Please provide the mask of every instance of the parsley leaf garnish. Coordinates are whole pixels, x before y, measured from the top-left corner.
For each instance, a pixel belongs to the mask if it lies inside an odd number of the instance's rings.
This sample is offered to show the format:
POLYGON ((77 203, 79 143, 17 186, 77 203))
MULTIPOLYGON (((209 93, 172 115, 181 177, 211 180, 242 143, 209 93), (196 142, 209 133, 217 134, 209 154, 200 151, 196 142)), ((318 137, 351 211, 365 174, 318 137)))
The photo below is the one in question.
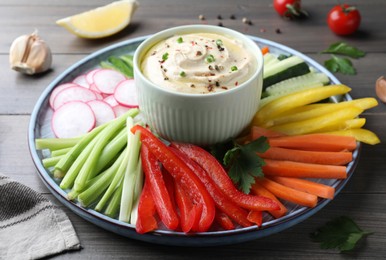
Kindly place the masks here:
POLYGON ((357 48, 349 45, 343 42, 337 42, 329 46, 329 48, 321 52, 323 53, 327 53, 344 55, 353 58, 359 58, 364 57, 366 53, 364 51, 360 50, 357 48))
POLYGON ((343 58, 332 55, 332 58, 328 60, 326 60, 324 64, 326 68, 332 72, 340 72, 343 74, 350 75, 354 75, 356 74, 356 70, 353 66, 351 60, 350 60, 347 58, 343 58))
POLYGON ((322 227, 318 229, 310 235, 311 239, 315 242, 319 242, 322 249, 329 249, 336 248, 340 250, 341 252, 345 251, 349 251, 355 248, 357 242, 366 236, 372 234, 372 232, 367 232, 360 229, 358 225, 350 218, 346 216, 341 216, 328 222, 322 227))
POLYGON ((366 53, 358 48, 354 47, 342 42, 337 42, 331 45, 327 49, 321 52, 324 53, 330 53, 332 57, 331 59, 325 61, 324 66, 332 72, 340 72, 347 75, 356 75, 356 70, 353 65, 350 59, 336 56, 337 55, 341 55, 353 58, 359 58, 364 57, 366 53))
POLYGON ((265 165, 264 160, 257 155, 258 152, 262 153, 269 149, 269 145, 266 137, 261 137, 247 144, 243 145, 238 144, 234 141, 234 146, 226 152, 223 158, 223 162, 225 167, 229 168, 228 174, 234 183, 238 186, 240 190, 247 194, 250 192, 251 185, 255 182, 255 177, 263 177, 264 175, 261 167, 265 165))

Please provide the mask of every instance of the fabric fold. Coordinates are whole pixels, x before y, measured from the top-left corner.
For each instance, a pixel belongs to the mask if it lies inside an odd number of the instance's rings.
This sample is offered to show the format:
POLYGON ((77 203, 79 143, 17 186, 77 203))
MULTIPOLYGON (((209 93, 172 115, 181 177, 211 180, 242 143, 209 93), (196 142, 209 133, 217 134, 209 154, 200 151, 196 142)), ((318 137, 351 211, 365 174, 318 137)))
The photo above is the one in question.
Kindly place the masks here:
POLYGON ((0 259, 36 259, 72 250, 78 250, 81 248, 79 239, 71 222, 65 213, 54 205, 42 195, 28 187, 5 176, 0 174, 0 259))

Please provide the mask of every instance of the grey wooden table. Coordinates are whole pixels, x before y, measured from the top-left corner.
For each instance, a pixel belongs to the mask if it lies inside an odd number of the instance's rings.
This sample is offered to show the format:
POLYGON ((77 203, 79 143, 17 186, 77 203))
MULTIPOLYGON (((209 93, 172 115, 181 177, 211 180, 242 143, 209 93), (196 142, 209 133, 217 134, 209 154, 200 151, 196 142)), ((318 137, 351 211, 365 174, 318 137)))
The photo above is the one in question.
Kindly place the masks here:
MULTIPOLYGON (((301 223, 280 233, 261 239, 224 247, 194 248, 172 247, 154 245, 125 238, 104 230, 82 219, 60 204, 47 189, 39 178, 28 151, 27 140, 27 130, 31 112, 38 98, 51 81, 71 65, 94 51, 118 42, 136 37, 150 34, 173 26, 198 23, 203 23, 197 17, 201 14, 206 17, 205 23, 217 25, 221 22, 224 26, 252 35, 268 39, 286 45, 306 54, 321 63, 330 56, 319 53, 335 41, 344 41, 366 51, 367 55, 362 59, 353 61, 358 73, 355 77, 336 74, 337 78, 352 88, 351 94, 354 98, 375 96, 374 87, 375 80, 382 75, 386 75, 386 0, 360 1, 349 1, 360 9, 362 16, 362 23, 360 29, 355 35, 348 37, 339 37, 330 32, 326 24, 326 16, 329 10, 336 2, 331 0, 322 1, 312 0, 304 1, 303 5, 310 15, 308 19, 297 21, 288 21, 280 18, 273 10, 272 1, 232 0, 213 1, 205 0, 184 1, 178 0, 164 0, 160 1, 140 0, 140 6, 130 26, 120 33, 107 39, 90 41, 77 38, 55 24, 57 19, 109 3, 107 0, 84 1, 68 0, 1 0, 0 5, 0 172, 31 187, 45 196, 65 211, 73 223, 83 246, 81 251, 67 253, 54 258, 61 259, 116 259, 120 258, 133 259, 255 259, 259 258, 284 259, 345 259, 349 258, 372 259, 384 258, 386 254, 386 165, 385 161, 386 147, 384 143, 375 146, 363 145, 360 157, 354 176, 340 194, 330 203, 318 213, 301 223), (53 70, 47 74, 32 77, 19 74, 9 69, 8 58, 10 45, 17 36, 33 32, 36 28, 53 50, 53 70), (330 219, 342 215, 351 216, 364 230, 375 231, 356 250, 349 254, 341 254, 334 250, 321 250, 318 244, 312 243, 308 234, 330 219), (253 25, 247 25, 242 22, 243 17, 251 18, 253 25), (230 19, 231 14, 235 16, 234 20, 230 19), (217 19, 220 14, 223 20, 217 19)), ((364 114, 367 120, 366 127, 377 133, 383 142, 386 140, 386 106, 382 104, 364 114)))

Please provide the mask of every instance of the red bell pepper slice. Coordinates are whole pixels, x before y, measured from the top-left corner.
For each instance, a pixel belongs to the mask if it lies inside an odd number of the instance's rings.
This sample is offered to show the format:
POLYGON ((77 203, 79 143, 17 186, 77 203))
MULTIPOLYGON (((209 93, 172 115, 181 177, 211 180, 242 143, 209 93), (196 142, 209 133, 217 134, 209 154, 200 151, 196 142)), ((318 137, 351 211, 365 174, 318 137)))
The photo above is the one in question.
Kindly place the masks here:
POLYGON ((239 224, 244 227, 251 226, 251 224, 247 218, 248 212, 237 205, 225 196, 224 194, 216 185, 205 170, 198 165, 195 161, 191 160, 188 156, 176 148, 174 146, 173 142, 171 149, 183 160, 200 179, 204 184, 206 188, 214 200, 216 204, 217 208, 218 208, 239 224))
POLYGON ((170 196, 165 184, 161 170, 160 166, 156 158, 149 150, 148 146, 144 143, 141 149, 141 157, 142 165, 145 177, 148 181, 153 198, 158 214, 160 218, 167 228, 174 230, 178 228, 179 222, 179 218, 172 203, 170 196))
POLYGON ((175 182, 176 200, 180 213, 181 227, 183 232, 187 233, 187 232, 191 231, 195 223, 199 223, 196 221, 196 217, 199 219, 200 215, 196 216, 195 211, 192 201, 188 194, 179 182, 175 182))
POLYGON ((255 223, 258 227, 262 227, 261 226, 263 222, 263 215, 262 211, 250 211, 247 218, 248 218, 248 220, 252 222, 253 223, 255 223))
POLYGON ((134 134, 137 131, 141 131, 141 138, 142 144, 148 146, 151 152, 162 164, 169 173, 173 176, 174 180, 180 183, 183 187, 188 192, 194 203, 198 204, 202 203, 202 212, 197 232, 206 232, 212 225, 215 215, 215 204, 212 198, 206 189, 204 185, 191 169, 166 145, 147 129, 139 125, 135 125, 131 130, 134 134))
POLYGON ((232 221, 229 216, 225 214, 225 213, 218 210, 217 210, 215 218, 216 222, 225 230, 231 230, 235 229, 235 227, 232 221))
POLYGON ((279 205, 274 201, 272 199, 257 195, 250 195, 243 193, 236 188, 225 170, 215 157, 214 157, 208 152, 202 148, 198 146, 190 144, 173 143, 173 146, 177 148, 184 153, 190 158, 197 163, 209 174, 211 178, 224 194, 232 201, 241 207, 251 210, 261 211, 276 210, 280 209, 279 205))
POLYGON ((139 199, 138 212, 138 218, 136 224, 136 231, 141 234, 143 234, 154 230, 158 228, 158 226, 157 221, 154 215, 156 214, 156 209, 154 201, 151 193, 149 184, 147 179, 145 179, 145 181, 144 186, 139 199))

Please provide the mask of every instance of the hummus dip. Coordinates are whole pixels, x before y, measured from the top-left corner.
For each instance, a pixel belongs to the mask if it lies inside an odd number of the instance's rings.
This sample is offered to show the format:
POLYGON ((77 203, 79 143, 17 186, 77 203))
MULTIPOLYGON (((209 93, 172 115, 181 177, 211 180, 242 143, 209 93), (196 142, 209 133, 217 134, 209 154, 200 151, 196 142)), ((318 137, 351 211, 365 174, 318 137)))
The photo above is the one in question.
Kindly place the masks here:
POLYGON ((239 40, 216 34, 208 33, 194 33, 188 34, 176 35, 158 43, 149 50, 142 59, 141 66, 142 73, 151 81, 158 86, 166 88, 173 91, 186 93, 201 94, 220 92, 236 87, 250 78, 256 70, 257 66, 257 61, 253 59, 247 48, 239 40))

